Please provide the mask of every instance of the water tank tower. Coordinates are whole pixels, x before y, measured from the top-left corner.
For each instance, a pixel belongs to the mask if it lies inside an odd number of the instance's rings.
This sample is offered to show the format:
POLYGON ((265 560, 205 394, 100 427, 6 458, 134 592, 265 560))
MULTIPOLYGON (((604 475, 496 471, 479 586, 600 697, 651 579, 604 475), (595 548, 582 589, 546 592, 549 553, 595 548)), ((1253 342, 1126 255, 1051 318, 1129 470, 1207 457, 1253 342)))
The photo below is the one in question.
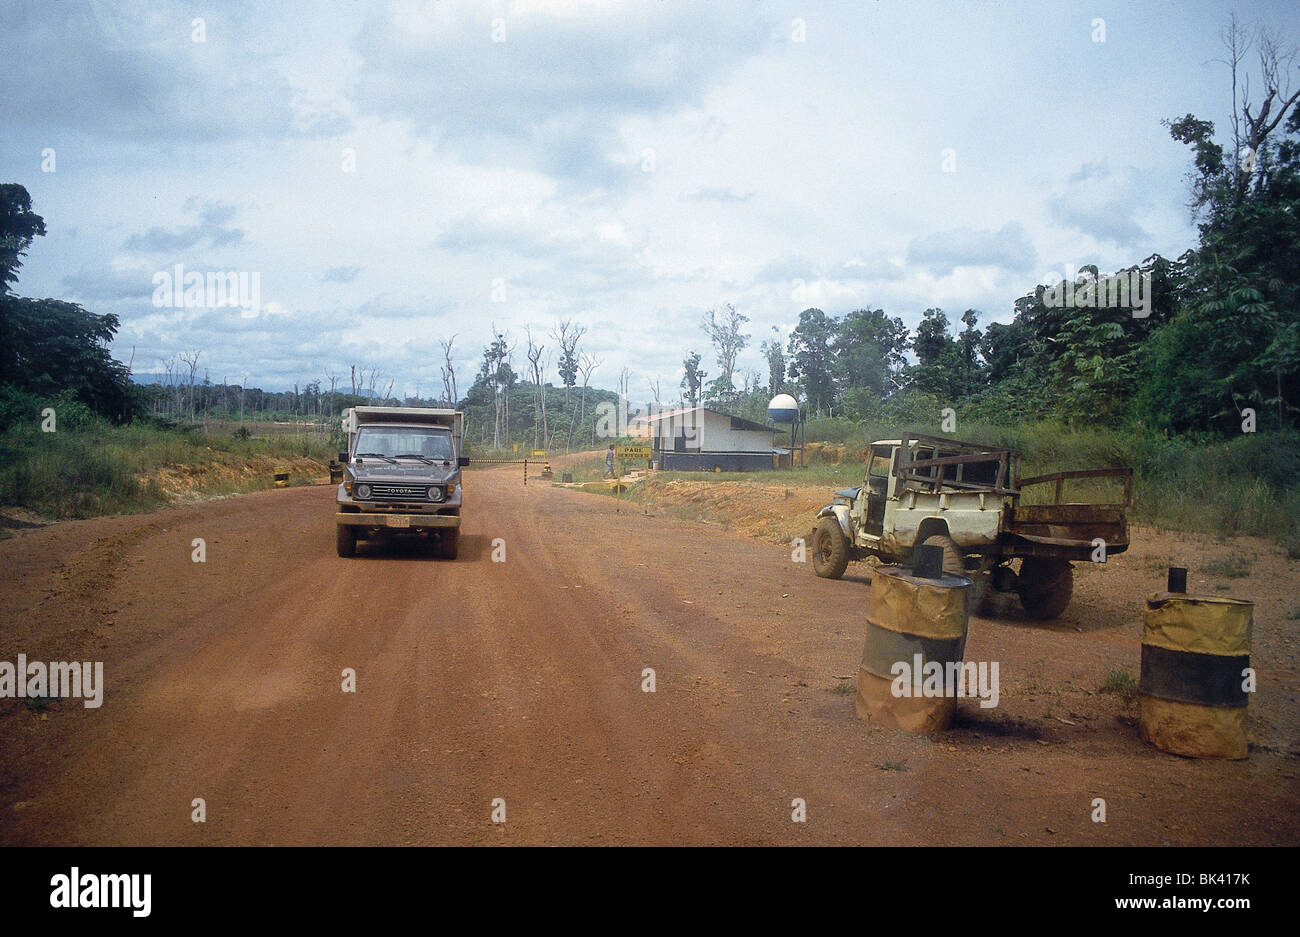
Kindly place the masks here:
POLYGON ((792 469, 795 463, 794 452, 799 452, 798 464, 802 465, 804 445, 803 424, 798 404, 794 397, 788 394, 777 394, 770 402, 768 408, 768 416, 775 424, 786 424, 790 426, 790 466, 792 469))
POLYGON ((799 413, 797 401, 790 394, 777 394, 770 402, 768 408, 768 417, 775 423, 782 424, 795 423, 798 419, 799 413))

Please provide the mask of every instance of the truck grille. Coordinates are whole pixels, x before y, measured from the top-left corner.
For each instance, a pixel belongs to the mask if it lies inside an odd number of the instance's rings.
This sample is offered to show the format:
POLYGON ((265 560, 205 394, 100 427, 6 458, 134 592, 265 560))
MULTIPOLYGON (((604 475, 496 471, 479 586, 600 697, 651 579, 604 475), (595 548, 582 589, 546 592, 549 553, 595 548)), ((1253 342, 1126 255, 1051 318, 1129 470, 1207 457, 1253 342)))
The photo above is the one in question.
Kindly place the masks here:
MULTIPOLYGON (((421 486, 383 485, 371 484, 371 498, 376 500, 405 501, 427 501, 427 487, 421 486)), ((441 500, 439 491, 433 500, 441 500)))

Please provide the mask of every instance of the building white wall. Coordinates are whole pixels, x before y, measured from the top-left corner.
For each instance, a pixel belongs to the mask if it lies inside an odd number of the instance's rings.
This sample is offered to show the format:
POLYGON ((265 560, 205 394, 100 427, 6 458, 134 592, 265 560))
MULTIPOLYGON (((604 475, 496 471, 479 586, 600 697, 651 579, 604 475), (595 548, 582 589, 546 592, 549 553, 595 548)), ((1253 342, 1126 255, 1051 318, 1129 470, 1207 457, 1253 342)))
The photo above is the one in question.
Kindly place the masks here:
POLYGON ((703 431, 698 410, 664 418, 653 423, 658 447, 665 451, 673 451, 676 439, 685 429, 685 443, 686 451, 700 452, 703 431))
POLYGON ((730 416, 702 410, 698 410, 658 421, 653 425, 658 449, 669 452, 674 451, 675 438, 686 428, 686 452, 768 452, 773 446, 773 433, 763 430, 732 430, 730 416))
POLYGON ((768 451, 772 448, 773 436, 770 431, 744 430, 731 430, 731 417, 706 411, 703 422, 703 437, 702 450, 710 452, 757 452, 768 451))

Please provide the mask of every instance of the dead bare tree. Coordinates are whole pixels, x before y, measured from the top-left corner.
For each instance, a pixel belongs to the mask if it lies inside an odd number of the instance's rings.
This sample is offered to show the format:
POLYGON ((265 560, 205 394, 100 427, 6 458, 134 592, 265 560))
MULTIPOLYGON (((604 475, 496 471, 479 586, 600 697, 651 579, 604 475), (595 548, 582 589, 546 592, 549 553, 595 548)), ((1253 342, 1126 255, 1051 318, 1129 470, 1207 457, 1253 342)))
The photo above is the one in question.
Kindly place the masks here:
POLYGON ((1269 135, 1285 118, 1300 98, 1300 90, 1290 93, 1290 73, 1297 57, 1297 49, 1281 47, 1273 34, 1262 28, 1251 29, 1243 27, 1233 13, 1221 36, 1228 58, 1216 60, 1229 67, 1231 73, 1233 154, 1231 165, 1233 189, 1237 204, 1244 202, 1253 178, 1260 185, 1262 177, 1255 173, 1256 163, 1269 135), (1254 114, 1252 108, 1249 72, 1243 74, 1242 64, 1252 48, 1258 54, 1260 74, 1264 84, 1264 95, 1254 114))
POLYGON ((195 401, 194 388, 198 364, 201 352, 196 350, 187 353, 183 351, 180 355, 181 359, 188 368, 189 406, 191 423, 195 418, 195 401))
POLYGON ((541 438, 543 441, 549 436, 546 415, 544 388, 544 373, 547 365, 543 361, 544 345, 535 342, 531 335, 531 327, 527 327, 526 332, 527 350, 526 355, 530 365, 530 370, 535 389, 533 440, 534 449, 538 444, 538 430, 541 429, 541 438))
POLYGON ((334 415, 334 408, 338 375, 332 371, 327 373, 327 377, 330 385, 329 396, 329 411, 328 415, 331 419, 334 415))
POLYGON ((176 389, 176 361, 174 355, 162 362, 162 366, 165 377, 163 385, 165 392, 163 397, 167 402, 167 412, 169 416, 177 410, 176 389))
POLYGON ((508 332, 497 332, 494 323, 492 327, 493 340, 485 350, 482 376, 492 388, 494 420, 493 437, 493 449, 501 448, 501 433, 504 422, 507 445, 509 434, 509 389, 513 381, 513 370, 512 363, 514 347, 509 344, 508 332))
POLYGON ((458 397, 455 372, 452 359, 452 349, 456 335, 454 335, 449 339, 440 341, 444 356, 444 363, 441 367, 441 375, 444 387, 444 395, 449 407, 456 408, 458 397))
MULTIPOLYGON (((592 373, 602 364, 601 360, 590 354, 582 353, 579 359, 579 371, 582 376, 582 390, 580 400, 580 408, 579 425, 585 425, 585 400, 592 373)), ((593 424, 592 439, 592 446, 595 441, 593 424)))
POLYGON ((559 343, 560 349, 558 368, 564 388, 564 405, 567 413, 570 401, 570 389, 576 382, 578 370, 578 356, 577 349, 580 341, 587 331, 586 327, 566 319, 558 322, 551 332, 551 337, 559 343))

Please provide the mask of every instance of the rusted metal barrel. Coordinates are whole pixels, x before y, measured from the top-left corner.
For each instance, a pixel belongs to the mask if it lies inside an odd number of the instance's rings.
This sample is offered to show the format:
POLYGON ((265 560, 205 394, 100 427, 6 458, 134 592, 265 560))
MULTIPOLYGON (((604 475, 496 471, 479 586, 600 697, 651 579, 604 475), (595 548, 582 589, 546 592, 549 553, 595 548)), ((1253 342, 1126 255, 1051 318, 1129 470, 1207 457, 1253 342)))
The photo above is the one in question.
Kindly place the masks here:
MULTIPOLYGON (((1245 727, 1249 695, 1246 689, 1253 616, 1253 602, 1219 596, 1166 591, 1153 594, 1147 601, 1141 650, 1140 705, 1140 730, 1142 739, 1165 751, 1189 757, 1243 759, 1249 755, 1245 727)), ((1177 571, 1171 569, 1170 584, 1176 589, 1177 571)))
POLYGON ((341 463, 334 461, 329 461, 329 473, 330 483, 335 484, 342 483, 344 471, 344 467, 341 463))
MULTIPOLYGON (((856 708, 859 717, 875 725, 917 733, 941 732, 950 724, 956 705, 956 696, 927 694, 926 675, 935 673, 935 664, 945 677, 960 669, 967 635, 972 579, 944 574, 937 567, 915 571, 900 566, 880 567, 873 571, 864 651, 858 674, 856 708)), ((941 555, 938 547, 921 547, 941 555)))

